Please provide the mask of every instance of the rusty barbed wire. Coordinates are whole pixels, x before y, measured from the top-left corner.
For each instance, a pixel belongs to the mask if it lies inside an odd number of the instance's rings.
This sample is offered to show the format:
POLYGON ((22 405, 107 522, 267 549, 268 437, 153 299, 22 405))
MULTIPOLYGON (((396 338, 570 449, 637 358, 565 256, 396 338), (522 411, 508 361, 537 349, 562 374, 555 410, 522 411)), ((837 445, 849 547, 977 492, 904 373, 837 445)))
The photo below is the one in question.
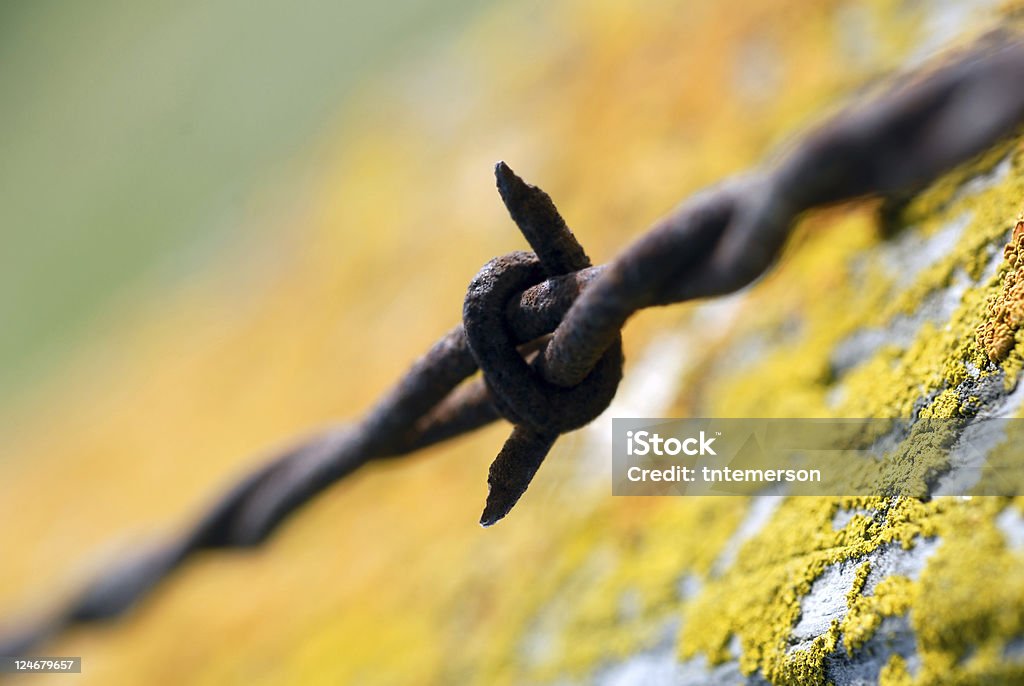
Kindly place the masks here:
POLYGON ((492 259, 472 281, 465 302, 463 323, 445 334, 357 424, 330 428, 275 456, 231 487, 183 534, 124 559, 92 582, 61 610, 35 622, 22 624, 0 643, 0 655, 22 655, 69 626, 107 619, 124 613, 171 572, 200 551, 252 547, 264 542, 289 515, 322 491, 370 461, 402 456, 505 418, 515 427, 488 472, 489 492, 480 524, 488 526, 503 518, 518 501, 558 436, 588 423, 608 407, 622 374, 621 328, 640 309, 733 292, 756 280, 776 259, 796 218, 807 209, 864 196, 903 197, 1012 134, 1024 119, 1024 39, 1006 28, 985 35, 969 48, 933 69, 902 74, 882 95, 846 109, 796 143, 778 161, 704 191, 684 202, 606 265, 594 267, 545 192, 522 181, 502 162, 495 169, 500 196, 532 249, 492 259), (480 367, 482 378, 466 382, 480 367))

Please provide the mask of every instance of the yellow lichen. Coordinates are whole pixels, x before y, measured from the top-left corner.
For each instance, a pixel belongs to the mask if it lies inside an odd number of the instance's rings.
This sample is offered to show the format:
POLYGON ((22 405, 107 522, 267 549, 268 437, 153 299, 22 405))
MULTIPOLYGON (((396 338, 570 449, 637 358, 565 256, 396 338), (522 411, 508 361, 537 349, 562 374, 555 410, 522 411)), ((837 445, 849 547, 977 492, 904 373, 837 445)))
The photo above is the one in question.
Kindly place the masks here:
POLYGON ((913 683, 913 679, 910 674, 905 661, 900 655, 896 654, 891 656, 880 672, 879 681, 880 686, 911 686, 913 683))
MULTIPOLYGON (((1014 143, 980 161, 974 172, 991 168, 1002 159, 1010 159, 1011 170, 1005 179, 976 194, 959 197, 944 179, 905 208, 903 222, 914 217, 920 224, 903 230, 927 235, 968 211, 971 217, 955 248, 929 266, 902 293, 892 279, 871 277, 872 288, 862 289, 854 276, 870 246, 848 260, 831 254, 829 227, 801 245, 801 251, 782 264, 776 278, 789 289, 772 289, 773 278, 763 283, 764 300, 752 293, 748 308, 760 313, 754 324, 743 323, 733 335, 742 340, 801 311, 800 336, 778 351, 738 371, 733 384, 706 385, 705 405, 715 413, 760 416, 767 410, 790 416, 910 416, 917 404, 922 418, 950 418, 969 412, 978 399, 970 393, 962 397, 957 387, 971 378, 971 366, 982 379, 994 374, 972 332, 984 317, 986 300, 998 287, 998 282, 984 281, 986 255, 1006 234, 999 217, 1017 203, 1022 168, 1019 144, 1014 143), (957 280, 966 285, 949 321, 923 324, 907 347, 888 344, 837 379, 828 372, 835 343, 868 321, 880 325, 901 314, 912 313, 930 294, 947 288, 957 280), (798 269, 802 261, 816 263, 820 269, 798 269), (830 280, 836 273, 848 275, 837 284, 830 280), (840 388, 839 402, 826 402, 840 388), (807 302, 804 293, 816 293, 815 302, 807 302), (947 198, 938 203, 933 194, 947 198)), ((684 657, 702 652, 719 662, 730 657, 725 647, 732 634, 741 637, 743 670, 764 672, 775 684, 801 678, 816 684, 834 635, 842 633, 845 647, 854 650, 869 638, 884 616, 910 611, 915 627, 922 625, 920 607, 933 607, 926 577, 917 583, 900 577, 880 582, 876 595, 855 599, 843 628, 831 629, 809 649, 788 656, 784 643, 798 615, 799 599, 826 565, 857 558, 889 541, 912 547, 917 537, 961 537, 972 528, 961 520, 974 517, 991 529, 992 508, 983 502, 902 498, 868 504, 878 518, 854 518, 839 535, 827 529, 834 501, 807 499, 785 504, 755 541, 750 541, 731 572, 710 586, 688 611, 680 646, 684 657)), ((910 442, 902 459, 898 455, 891 476, 908 485, 916 478, 923 493, 946 464, 923 458, 936 452, 910 442)), ((975 568, 981 560, 1006 554, 982 547, 960 549, 955 574, 974 593, 982 593, 989 579, 975 568)), ((963 600, 960 607, 944 604, 945 613, 931 613, 927 621, 943 627, 958 623, 957 615, 975 617, 980 626, 992 627, 995 608, 963 600)), ((951 665, 949 650, 964 650, 972 641, 953 638, 953 644, 926 643, 921 684, 951 665)), ((909 680, 903 661, 892 660, 885 669, 886 681, 909 680)), ((1005 674, 1013 671, 991 659, 970 669, 979 673, 1005 674)), ((1002 599, 1010 609, 1024 605, 1024 594, 1007 589, 1002 599)), ((1004 364, 1007 387, 1016 382, 1016 371, 1004 364)), ((929 434, 921 438, 943 442, 955 437, 929 434)), ((701 413, 701 402, 689 400, 690 407, 701 413)), ((991 629, 1004 639, 1012 632, 991 629)), ((958 172, 959 184, 971 175, 958 172)))
POLYGON ((848 654, 853 655, 875 632, 884 617, 900 615, 909 609, 913 597, 914 585, 910 579, 900 576, 891 576, 879 582, 870 596, 858 595, 850 601, 848 613, 841 624, 843 644, 848 654))
POLYGON ((1002 286, 999 293, 990 298, 988 306, 988 320, 977 328, 977 339, 992 362, 998 363, 1006 359, 1015 344, 1015 334, 1024 322, 1024 221, 1018 221, 1014 229, 1010 240, 1006 245, 1003 252, 1005 273, 1002 278, 1002 286))

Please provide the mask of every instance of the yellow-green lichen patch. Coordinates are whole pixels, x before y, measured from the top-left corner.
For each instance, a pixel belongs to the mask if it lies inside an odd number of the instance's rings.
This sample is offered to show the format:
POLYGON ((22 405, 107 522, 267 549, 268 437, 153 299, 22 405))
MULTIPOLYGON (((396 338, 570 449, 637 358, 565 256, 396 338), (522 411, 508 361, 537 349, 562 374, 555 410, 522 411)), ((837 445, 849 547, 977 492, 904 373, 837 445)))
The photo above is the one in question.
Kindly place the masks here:
POLYGON ((583 549, 603 550, 604 562, 596 570, 593 565, 578 565, 567 571, 533 611, 519 636, 529 637, 546 623, 543 639, 548 645, 527 672, 528 680, 546 680, 568 675, 580 678, 602 664, 621 659, 662 641, 666 627, 678 621, 679 609, 686 601, 683 582, 688 579, 697 587, 707 578, 722 546, 737 527, 742 510, 735 499, 695 499, 682 508, 670 499, 657 499, 650 504, 613 515, 611 511, 598 512, 585 523, 586 530, 577 532, 576 541, 590 542, 583 549), (548 604, 564 592, 574 599, 571 604, 557 604, 554 617, 548 604), (614 530, 617 546, 603 549, 596 542, 614 530))
MULTIPOLYGON (((787 500, 764 529, 744 547, 734 565, 721 577, 710 582, 698 600, 684 610, 684 624, 680 642, 683 657, 704 653, 715 663, 731 659, 728 646, 732 636, 737 636, 742 647, 740 666, 745 673, 760 671, 774 683, 824 684, 824 658, 835 651, 841 628, 837 622, 809 645, 791 651, 790 634, 801 613, 801 601, 816 580, 829 566, 863 558, 885 544, 897 543, 911 549, 919 539, 934 537, 937 517, 943 512, 943 505, 900 498, 889 502, 876 498, 845 499, 801 498, 787 500), (829 525, 839 507, 866 509, 874 513, 871 517, 856 515, 838 532, 829 525)), ((850 597, 857 596, 868 572, 859 570, 850 597)), ((879 608, 864 606, 858 615, 858 623, 873 621, 867 618, 879 608)))
POLYGON ((902 576, 891 576, 877 584, 871 595, 861 595, 859 589, 850 600, 850 609, 840 626, 844 649, 851 655, 873 635, 884 617, 900 615, 906 612, 910 607, 914 586, 909 578, 902 576))
POLYGON ((713 391, 703 398, 705 414, 734 416, 829 416, 908 417, 919 411, 924 416, 959 416, 964 403, 954 390, 977 368, 989 374, 987 359, 973 335, 995 286, 984 278, 996 247, 1007 235, 1007 217, 1019 207, 1017 193, 1023 190, 1020 143, 1014 142, 984 156, 966 170, 958 170, 913 200, 898 217, 905 227, 898 235, 900 239, 924 241, 945 226, 965 223, 955 244, 920 269, 910 284, 902 285, 886 266, 886 244, 880 240, 882 231, 869 207, 819 223, 782 262, 775 275, 769 277, 744 305, 755 316, 741 317, 732 337, 757 336, 760 329, 799 323, 796 336, 755 363, 716 378, 713 391), (850 369, 836 369, 833 357, 838 346, 859 331, 875 329, 882 340, 896 322, 912 321, 930 298, 939 299, 938 310, 953 309, 938 321, 923 321, 908 343, 884 343, 850 369), (994 176, 985 183, 965 183, 986 174, 994 176))
POLYGON ((1012 234, 1011 239, 1004 248, 1004 271, 1001 288, 998 293, 990 297, 987 310, 988 318, 977 330, 977 340, 993 363, 1003 362, 1014 347, 1016 333, 1024 322, 1024 221, 1018 221, 1012 234))
POLYGON ((832 222, 817 221, 803 233, 800 245, 787 252, 777 271, 769 275, 743 305, 743 312, 730 334, 732 341, 741 341, 765 329, 776 330, 790 322, 799 322, 795 335, 754 362, 734 370, 723 370, 708 387, 699 411, 707 416, 760 417, 764 416, 825 417, 834 415, 825 397, 832 375, 829 353, 842 339, 862 326, 866 303, 880 300, 888 290, 887 279, 878 273, 858 280, 852 256, 859 254, 878 241, 877 226, 868 207, 832 217, 832 222))
MULTIPOLYGON (((860 214, 861 229, 855 231, 847 219, 819 231, 779 267, 777 281, 788 289, 771 289, 772 280, 750 299, 749 309, 761 312, 760 327, 767 313, 802 312, 803 335, 751 366, 738 371, 733 381, 718 379, 709 415, 763 416, 766 411, 776 416, 910 417, 926 401, 925 416, 956 417, 964 403, 952 390, 969 376, 969 365, 986 369, 985 358, 973 337, 993 285, 976 281, 983 276, 991 247, 1006 235, 1006 216, 1017 209, 1016 193, 1022 168, 1019 154, 1008 157, 1007 146, 1000 151, 1006 178, 974 194, 949 200, 954 193, 944 179, 908 206, 903 216, 922 220, 902 231, 919 234, 922 241, 940 226, 971 217, 955 246, 919 272, 909 286, 901 287, 886 273, 883 250, 878 227, 871 228, 872 216, 860 214), (881 344, 875 352, 836 379, 833 358, 837 345, 859 330, 877 328, 883 333, 896 317, 912 317, 932 295, 960 299, 948 319, 925 321, 908 345, 881 344), (852 232, 879 246, 843 253, 852 232), (922 208, 943 208, 928 215, 922 208), (815 294, 812 303, 805 294, 815 294)), ((984 173, 993 163, 991 154, 977 163, 975 174, 984 173)), ((741 327, 733 334, 739 338, 745 333, 741 327)), ((786 323, 780 313, 775 326, 786 323)), ((1018 143, 1009 147, 1019 153, 1018 143)))
MULTIPOLYGON (((698 383, 702 397, 689 405, 705 416, 830 416, 956 418, 976 410, 979 394, 961 390, 979 379, 997 378, 1000 371, 989 366, 972 332, 984 316, 986 300, 999 284, 986 276, 995 249, 1008 232, 1005 217, 1017 210, 1021 162, 1016 142, 955 173, 957 185, 945 179, 908 204, 901 221, 918 220, 896 235, 920 241, 956 221, 965 222, 954 245, 920 269, 909 284, 902 284, 883 267, 884 234, 869 205, 808 219, 777 271, 750 293, 728 337, 736 341, 785 328, 790 331, 784 344, 771 344, 766 355, 729 373, 717 369, 712 382, 698 383), (907 342, 885 344, 851 368, 836 373, 832 355, 842 341, 865 327, 886 327, 894 318, 917 316, 914 306, 935 295, 948 300, 945 318, 922 322, 907 342), (974 183, 973 193, 959 192, 964 183, 1002 163, 1001 176, 987 185, 974 183)), ((912 551, 922 539, 933 540, 982 505, 968 501, 941 499, 929 502, 899 497, 854 499, 802 498, 787 500, 722 573, 708 576, 698 597, 681 605, 683 621, 679 644, 683 660, 703 655, 716 665, 738 658, 743 673, 759 672, 775 683, 825 683, 826 658, 842 651, 855 655, 887 616, 903 615, 928 602, 925 582, 898 575, 879 582, 867 596, 861 593, 872 555, 891 543, 912 551), (829 566, 865 560, 849 597, 849 612, 807 643, 794 648, 791 634, 801 615, 801 601, 829 566), (836 511, 863 508, 838 531, 830 526, 836 511)), ((896 492, 925 495, 948 466, 940 456, 956 437, 954 423, 947 432, 917 430, 882 469, 874 464, 851 465, 851 476, 890 483, 896 492)), ((910 675, 904 661, 892 659, 880 675, 891 682, 910 675)), ((948 648, 925 653, 926 674, 934 674, 948 656, 948 648)), ((968 588, 977 588, 984 580, 967 575, 968 588)), ((989 610, 982 609, 980 622, 990 619, 989 610)))
POLYGON ((879 679, 880 686, 911 686, 913 680, 905 660, 902 656, 896 654, 891 656, 880 672, 879 679))
POLYGON ((1001 655, 1007 643, 1024 634, 1024 575, 1019 574, 1021 557, 1008 549, 993 520, 1009 502, 1002 498, 974 498, 949 508, 939 526, 943 542, 923 572, 911 604, 911 620, 917 636, 921 667, 917 683, 974 683, 982 677, 991 679, 990 683, 1019 683, 1024 677, 1024 664, 1007 661, 1001 655))
POLYGON ((846 596, 847 605, 850 609, 863 591, 866 584, 872 568, 871 560, 866 560, 857 568, 853 582, 849 591, 846 596))
POLYGON ((916 635, 919 667, 912 680, 905 661, 892 656, 880 674, 881 683, 973 683, 984 676, 994 683, 1012 684, 1024 674, 1024 665, 1003 659, 1007 645, 1024 634, 1024 580, 1016 571, 1021 562, 1020 554, 1009 550, 993 521, 1009 500, 1000 498, 947 498, 925 503, 912 499, 899 499, 886 503, 862 499, 845 506, 873 511, 875 516, 851 518, 844 536, 824 534, 831 504, 825 499, 795 499, 784 504, 773 521, 745 548, 733 568, 719 580, 709 584, 701 598, 686 611, 681 646, 683 657, 702 652, 718 662, 730 659, 728 640, 737 634, 744 651, 739 663, 746 673, 759 670, 775 684, 825 684, 825 659, 836 651, 839 636, 844 650, 853 658, 886 617, 908 614, 916 635), (801 599, 825 568, 838 563, 870 557, 882 545, 895 542, 911 550, 919 541, 936 537, 941 541, 916 582, 903 575, 887 576, 865 594, 865 587, 872 568, 869 562, 860 563, 846 599, 850 610, 807 646, 793 651, 789 645, 790 633, 799 616, 801 599))

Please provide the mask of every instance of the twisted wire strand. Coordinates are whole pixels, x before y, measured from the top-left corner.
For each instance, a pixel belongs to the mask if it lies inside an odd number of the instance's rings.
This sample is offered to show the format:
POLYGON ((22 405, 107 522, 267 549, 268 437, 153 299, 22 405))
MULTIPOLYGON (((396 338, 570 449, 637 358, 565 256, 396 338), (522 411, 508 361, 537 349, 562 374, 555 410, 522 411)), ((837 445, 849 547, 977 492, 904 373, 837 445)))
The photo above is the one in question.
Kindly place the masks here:
MULTIPOLYGON (((904 197, 1015 132, 1024 117, 1024 41, 1018 33, 1007 29, 992 32, 938 67, 906 74, 873 99, 850 107, 806 135, 774 162, 692 196, 605 265, 593 267, 546 194, 521 180, 501 162, 496 169, 499 193, 535 254, 498 258, 482 270, 467 298, 467 308, 488 320, 482 328, 468 318, 473 337, 461 323, 442 337, 362 419, 353 425, 331 427, 272 457, 219 496, 182 534, 121 559, 51 615, 20 624, 0 642, 0 655, 22 655, 71 626, 104 620, 123 614, 183 563, 201 551, 259 546, 290 515, 316 495, 370 461, 398 457, 467 433, 503 417, 516 426, 490 471, 488 500, 481 523, 489 526, 505 515, 520 497, 558 435, 605 410, 621 374, 620 330, 637 310, 733 292, 756 280, 776 259, 797 217, 808 209, 863 196, 904 197), (536 408, 538 403, 551 414, 555 397, 574 397, 576 420, 560 426, 536 408), (491 359, 492 338, 518 349, 515 375, 491 359), (495 284, 514 272, 513 263, 527 264, 528 278, 500 298, 493 297, 495 284), (596 401, 572 396, 572 391, 603 369, 596 401), (481 366, 484 378, 468 380, 481 366)), ((509 360, 507 346, 498 357, 509 360)))

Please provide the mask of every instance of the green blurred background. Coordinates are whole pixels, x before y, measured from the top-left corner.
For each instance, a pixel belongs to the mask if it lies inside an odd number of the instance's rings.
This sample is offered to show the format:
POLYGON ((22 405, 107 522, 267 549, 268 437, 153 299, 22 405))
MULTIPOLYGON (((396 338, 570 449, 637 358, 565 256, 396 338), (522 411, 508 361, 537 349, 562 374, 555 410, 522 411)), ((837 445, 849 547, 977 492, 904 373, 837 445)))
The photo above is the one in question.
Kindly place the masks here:
POLYGON ((119 294, 155 289, 182 278, 243 243, 260 223, 238 221, 255 194, 288 193, 289 184, 316 154, 312 147, 357 84, 431 41, 444 40, 485 0, 395 0, 385 3, 341 2, 334 0, 194 0, 131 2, 126 0, 58 1, 0 3, 0 324, 0 411, 12 404, 32 380, 53 374, 70 351, 102 326, 103 315, 116 310, 119 294))

